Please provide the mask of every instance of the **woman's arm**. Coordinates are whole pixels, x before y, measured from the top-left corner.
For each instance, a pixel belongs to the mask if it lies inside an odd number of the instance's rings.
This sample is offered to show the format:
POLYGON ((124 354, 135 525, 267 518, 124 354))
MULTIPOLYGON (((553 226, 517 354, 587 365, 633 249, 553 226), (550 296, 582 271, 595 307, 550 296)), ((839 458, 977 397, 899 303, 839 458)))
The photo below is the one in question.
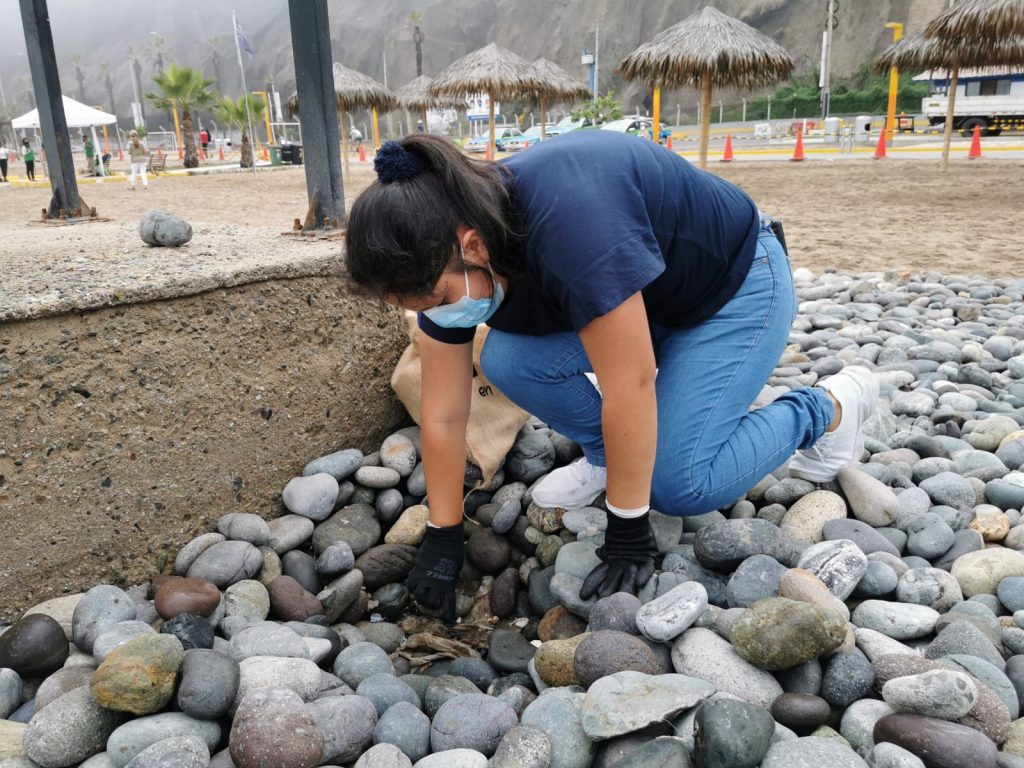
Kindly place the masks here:
POLYGON ((638 292, 610 312, 592 321, 580 331, 580 337, 599 382, 603 398, 602 423, 607 462, 608 479, 607 496, 609 503, 621 509, 636 509, 649 504, 657 437, 657 407, 655 389, 656 363, 642 294, 638 292))
POLYGON ((466 462, 466 432, 469 416, 473 370, 472 357, 473 343, 454 345, 435 340, 420 331, 418 338, 422 362, 421 420, 421 445, 430 505, 430 522, 443 528, 461 523, 463 516, 463 491, 466 462))

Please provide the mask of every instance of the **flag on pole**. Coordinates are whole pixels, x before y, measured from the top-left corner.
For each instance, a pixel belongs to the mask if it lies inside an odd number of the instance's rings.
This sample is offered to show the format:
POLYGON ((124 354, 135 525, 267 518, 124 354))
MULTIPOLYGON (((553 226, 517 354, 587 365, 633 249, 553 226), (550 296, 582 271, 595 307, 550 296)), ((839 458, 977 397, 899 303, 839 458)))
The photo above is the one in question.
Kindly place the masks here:
POLYGON ((252 64, 254 60, 254 52, 252 47, 242 28, 236 18, 235 23, 235 27, 236 41, 239 48, 247 54, 248 59, 248 63, 252 64))

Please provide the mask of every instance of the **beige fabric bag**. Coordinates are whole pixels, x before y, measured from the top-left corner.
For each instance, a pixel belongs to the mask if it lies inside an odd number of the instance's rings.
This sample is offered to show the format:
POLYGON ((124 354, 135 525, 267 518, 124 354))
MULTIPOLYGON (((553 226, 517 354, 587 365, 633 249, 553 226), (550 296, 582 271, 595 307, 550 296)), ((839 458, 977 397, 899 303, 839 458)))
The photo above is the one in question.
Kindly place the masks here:
MULTIPOLYGON (((489 329, 483 325, 477 327, 473 347, 474 374, 470 413, 466 437, 466 451, 468 460, 480 468, 485 486, 501 466, 519 431, 529 418, 529 414, 517 406, 491 384, 483 374, 480 364, 480 356, 489 329)), ((415 313, 407 313, 406 317, 409 324, 410 343, 399 360, 391 379, 392 388, 413 419, 418 425, 421 420, 421 389, 422 381, 421 360, 417 337, 418 330, 415 313)))

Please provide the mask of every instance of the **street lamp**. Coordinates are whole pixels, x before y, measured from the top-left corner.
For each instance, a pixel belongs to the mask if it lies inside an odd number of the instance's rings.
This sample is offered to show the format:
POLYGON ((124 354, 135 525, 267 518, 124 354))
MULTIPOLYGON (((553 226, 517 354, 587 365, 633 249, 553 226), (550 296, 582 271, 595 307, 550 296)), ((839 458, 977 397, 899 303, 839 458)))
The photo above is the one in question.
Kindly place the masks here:
MULTIPOLYGON (((884 128, 886 135, 885 142, 887 146, 892 146, 894 138, 895 116, 899 80, 897 67, 893 66, 890 70, 889 87, 886 123, 884 128)), ((896 22, 885 23, 885 28, 892 30, 894 43, 900 40, 903 36, 904 24, 896 22)))

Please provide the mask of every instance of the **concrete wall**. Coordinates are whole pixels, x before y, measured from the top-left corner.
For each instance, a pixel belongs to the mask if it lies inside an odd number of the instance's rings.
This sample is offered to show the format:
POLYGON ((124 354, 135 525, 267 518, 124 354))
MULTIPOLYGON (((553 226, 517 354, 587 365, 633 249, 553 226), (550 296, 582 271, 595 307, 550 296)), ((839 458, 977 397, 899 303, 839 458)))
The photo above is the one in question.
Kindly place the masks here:
POLYGON ((259 282, 194 295, 0 324, 0 515, 4 538, 0 545, 0 620, 12 618, 30 604, 105 582, 130 586, 159 570, 169 570, 178 547, 196 534, 214 529, 217 516, 234 511, 253 512, 269 518, 281 512, 280 490, 310 459, 346 446, 372 450, 406 416, 388 386, 391 372, 408 339, 400 313, 349 295, 337 277, 315 276, 259 282))

